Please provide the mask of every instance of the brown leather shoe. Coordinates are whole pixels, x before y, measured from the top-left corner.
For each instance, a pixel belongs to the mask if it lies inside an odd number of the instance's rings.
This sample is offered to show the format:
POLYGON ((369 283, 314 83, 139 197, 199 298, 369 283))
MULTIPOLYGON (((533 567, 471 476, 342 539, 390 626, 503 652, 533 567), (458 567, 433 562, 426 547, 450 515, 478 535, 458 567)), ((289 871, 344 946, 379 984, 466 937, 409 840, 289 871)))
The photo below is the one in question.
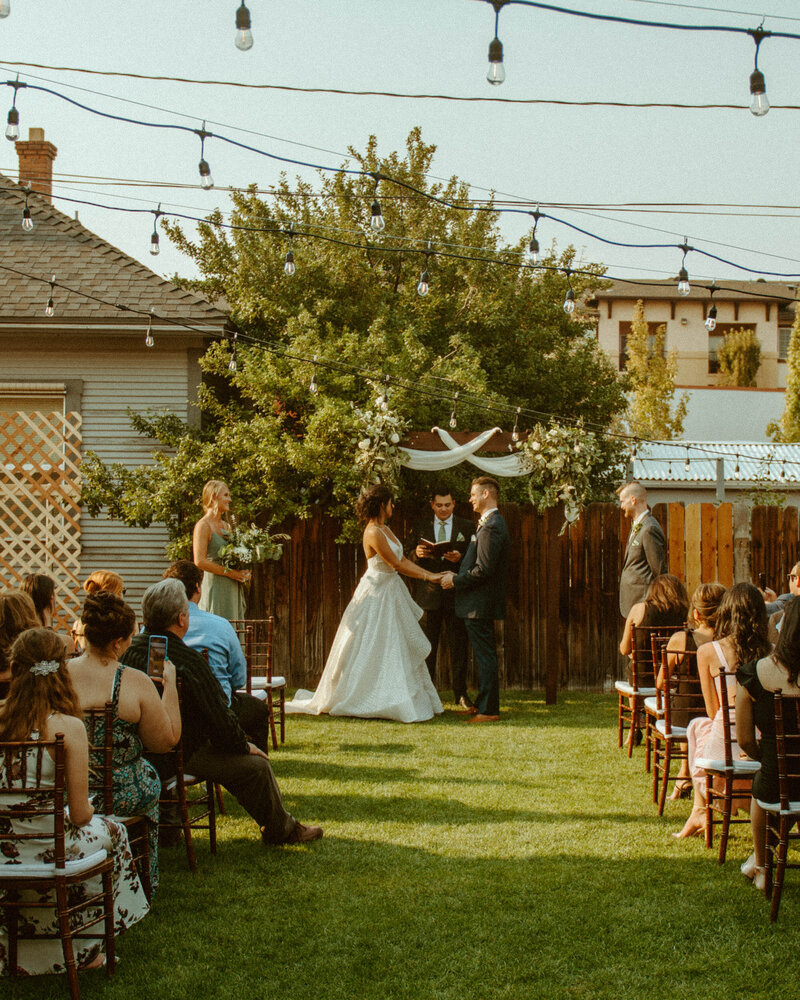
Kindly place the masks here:
POLYGON ((475 714, 465 721, 472 723, 497 722, 501 719, 499 715, 495 715, 475 714))
POLYGON ((283 843, 287 844, 304 843, 316 840, 323 836, 323 829, 318 826, 311 826, 305 825, 297 821, 295 827, 283 843))
POLYGON ((463 714, 476 715, 478 710, 468 697, 462 696, 457 703, 457 710, 463 714))

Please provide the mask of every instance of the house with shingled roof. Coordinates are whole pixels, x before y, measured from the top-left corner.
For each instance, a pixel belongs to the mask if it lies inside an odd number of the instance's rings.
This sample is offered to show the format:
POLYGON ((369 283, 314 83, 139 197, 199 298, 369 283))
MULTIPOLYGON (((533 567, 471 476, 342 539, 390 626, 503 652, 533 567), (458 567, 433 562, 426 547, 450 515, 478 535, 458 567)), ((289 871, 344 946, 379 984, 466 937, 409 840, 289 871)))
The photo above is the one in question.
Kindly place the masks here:
POLYGON ((73 614, 81 595, 81 583, 93 570, 112 569, 125 579, 127 598, 138 611, 142 590, 161 577, 165 564, 166 529, 160 524, 141 530, 102 517, 90 518, 80 503, 80 463, 88 449, 105 461, 135 466, 149 461, 156 443, 142 438, 131 428, 127 410, 168 409, 191 423, 200 419, 195 403, 201 378, 199 359, 211 340, 225 334, 227 315, 193 292, 179 289, 51 205, 49 172, 56 151, 40 130, 31 130, 30 141, 17 143, 22 185, 0 175, 0 357, 0 584, 13 587, 26 573, 45 572, 57 579, 60 617, 73 614), (145 345, 150 310, 159 318, 152 323, 153 347, 145 345), (34 226, 29 231, 21 226, 26 203, 34 226), (48 306, 54 276, 52 316, 48 306))

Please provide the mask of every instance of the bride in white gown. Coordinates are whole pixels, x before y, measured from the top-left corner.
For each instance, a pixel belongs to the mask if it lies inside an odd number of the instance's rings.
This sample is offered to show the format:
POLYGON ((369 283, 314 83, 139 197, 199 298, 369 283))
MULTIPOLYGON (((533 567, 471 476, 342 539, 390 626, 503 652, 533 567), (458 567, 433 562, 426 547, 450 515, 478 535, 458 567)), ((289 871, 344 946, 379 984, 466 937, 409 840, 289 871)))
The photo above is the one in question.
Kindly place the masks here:
POLYGON ((431 647, 418 622, 423 611, 413 600, 399 574, 436 582, 442 575, 430 573, 404 557, 401 544, 384 523, 392 515, 392 494, 386 487, 379 485, 370 488, 357 502, 356 513, 366 526, 362 540, 368 565, 342 618, 316 692, 299 690, 292 701, 286 704, 286 712, 390 719, 408 723, 425 721, 442 712, 443 708, 425 662, 431 647))

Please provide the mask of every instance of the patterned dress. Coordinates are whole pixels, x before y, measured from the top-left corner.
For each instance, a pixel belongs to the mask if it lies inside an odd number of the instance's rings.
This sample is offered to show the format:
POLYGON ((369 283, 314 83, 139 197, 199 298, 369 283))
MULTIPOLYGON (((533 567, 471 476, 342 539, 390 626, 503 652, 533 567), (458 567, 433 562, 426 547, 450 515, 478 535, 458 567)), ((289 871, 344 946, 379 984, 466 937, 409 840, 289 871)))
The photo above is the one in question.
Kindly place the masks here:
MULTIPOLYGON (((113 805, 115 814, 119 816, 146 816, 148 821, 148 839, 150 854, 150 872, 152 893, 157 889, 159 880, 158 848, 159 799, 161 792, 161 782, 155 769, 144 757, 144 747, 137 730, 137 724, 119 718, 118 706, 122 672, 127 668, 121 663, 116 670, 112 693, 114 711, 113 728, 113 805)), ((96 725, 93 739, 96 745, 102 745, 105 731, 104 722, 100 719, 96 725)), ((95 751, 90 758, 90 767, 95 770, 102 770, 102 755, 95 751)))
MULTIPOLYGON (((84 858, 104 848, 114 859, 113 884, 115 934, 120 934, 144 917, 150 908, 134 865, 125 827, 107 818, 96 815, 86 825, 78 827, 67 820, 65 835, 67 861, 84 858)), ((52 821, 45 817, 12 821, 14 832, 35 832, 38 827, 42 829, 43 837, 15 843, 4 841, 0 829, 0 865, 11 865, 53 861, 52 821)), ((22 974, 33 975, 66 972, 60 938, 25 940, 24 929, 19 941, 18 964, 22 974)), ((27 924, 39 933, 58 933, 55 908, 20 911, 21 928, 27 924)), ((79 968, 90 963, 103 949, 103 922, 96 925, 97 937, 74 939, 75 958, 79 968)), ((70 899, 86 898, 101 892, 101 880, 99 876, 70 889, 70 899)), ((8 932, 3 915, 0 909, 0 976, 8 976, 7 960, 8 932)), ((43 758, 41 788, 54 786, 55 765, 48 752, 43 758)), ((9 792, 3 792, 4 803, 25 802, 27 795, 16 798, 9 792)), ((99 915, 103 910, 99 906, 85 911, 99 915)), ((32 751, 29 758, 31 766, 35 766, 36 754, 32 751)), ((5 780, 4 765, 0 762, 0 779, 5 780)), ((34 732, 30 738, 39 739, 38 733, 34 732)))

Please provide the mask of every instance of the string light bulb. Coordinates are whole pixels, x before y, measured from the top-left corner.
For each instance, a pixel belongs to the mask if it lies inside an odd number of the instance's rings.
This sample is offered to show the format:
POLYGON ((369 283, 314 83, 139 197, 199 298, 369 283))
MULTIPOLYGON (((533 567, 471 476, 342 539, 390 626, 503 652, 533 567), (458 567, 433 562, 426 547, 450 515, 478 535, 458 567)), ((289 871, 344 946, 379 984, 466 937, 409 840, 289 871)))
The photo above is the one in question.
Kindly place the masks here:
POLYGON ((686 452, 686 457, 684 467, 686 474, 690 473, 690 458, 689 449, 687 445, 686 452))
POLYGON ((691 289, 688 273, 685 264, 687 252, 692 248, 688 246, 687 238, 685 236, 684 243, 679 247, 683 254, 681 267, 678 273, 677 291, 679 296, 684 297, 689 296, 691 289))
POLYGON ((154 256, 158 256, 160 252, 158 225, 159 217, 162 215, 159 203, 158 210, 153 210, 154 218, 154 226, 151 236, 150 254, 154 256))
POLYGON ((782 460, 780 469, 779 478, 782 483, 786 483, 785 460, 782 460))
POLYGON ((55 312, 54 305, 54 291, 56 283, 56 276, 53 275, 50 282, 50 292, 45 311, 45 315, 49 318, 53 317, 55 312))
POLYGON ((31 211, 29 207, 28 200, 31 190, 30 186, 25 188, 25 203, 22 214, 21 227, 26 232, 31 232, 34 227, 31 211))
POLYGON ((10 13, 10 0, 0 0, 0 18, 7 18, 10 13))
POLYGON ((734 476, 736 480, 740 480, 741 476, 740 471, 739 459, 739 455, 737 453, 734 459, 736 459, 735 463, 734 476))
POLYGON ((8 112, 7 125, 5 132, 5 137, 10 141, 15 141, 20 138, 19 121, 19 111, 13 106, 8 112))
POLYGON ((228 370, 232 373, 236 373, 238 369, 237 354, 237 345, 238 331, 234 330, 231 339, 231 357, 228 364, 228 370))
POLYGON ((210 167, 204 156, 204 143, 206 138, 211 134, 205 131, 205 122, 204 120, 202 129, 194 131, 200 137, 201 143, 201 158, 198 166, 201 186, 205 190, 211 190, 214 186, 214 181, 210 171, 210 167))
POLYGON ((423 297, 429 295, 430 285, 430 274, 426 267, 421 273, 419 281, 417 285, 417 292, 418 296, 423 297))
POLYGON ((709 290, 711 302, 704 324, 709 334, 715 330, 717 323, 717 308, 713 301, 713 296, 716 290, 713 284, 709 290))
POLYGON ((376 197, 371 204, 371 215, 370 226, 374 232, 379 233, 383 231, 385 227, 385 221, 382 215, 381 205, 376 197))
POLYGON ((528 264, 534 268, 538 266, 540 248, 536 233, 538 224, 541 215, 538 205, 536 211, 531 214, 534 220, 533 228, 526 256, 528 264))
POLYGON ((148 323, 145 340, 145 346, 148 348, 154 348, 154 337, 152 331, 152 327, 153 313, 151 308, 148 318, 148 323))
POLYGON ((495 11, 495 36, 490 44, 488 54, 489 65, 486 78, 489 83, 496 86, 502 84, 505 80, 505 70, 503 62, 503 47, 499 37, 499 12, 508 0, 490 0, 495 11))
POLYGON ((449 421, 449 425, 451 429, 455 429, 457 426, 457 404, 459 396, 459 392, 457 390, 454 394, 453 403, 453 407, 449 421))
POLYGON ((575 294, 571 284, 570 277, 571 273, 568 269, 566 273, 568 287, 565 296, 563 307, 565 314, 570 315, 575 311, 575 294))
POLYGON ((390 380, 388 375, 384 375, 384 386, 383 393, 378 401, 378 406, 383 412, 387 412, 389 408, 388 388, 390 380))
POLYGON ((292 277, 296 272, 296 266, 292 246, 292 242, 294 235, 293 223, 290 223, 289 228, 284 232, 289 241, 289 247, 284 259, 284 272, 287 277, 292 277))
POLYGON ((314 366, 315 366, 309 386, 309 390, 312 395, 317 395, 319 391, 319 387, 317 379, 316 368, 317 357, 316 353, 313 357, 314 366))
POLYGON ((517 407, 516 411, 515 420, 511 436, 511 441, 515 444, 519 442, 519 427, 518 429, 519 418, 521 411, 521 407, 517 407))
POLYGON ((759 47, 764 37, 768 36, 770 32, 764 32, 761 27, 749 32, 754 39, 755 47, 754 69, 749 78, 749 86, 751 98, 750 111, 756 117, 762 117, 768 113, 770 106, 766 91, 765 77, 758 67, 758 61, 759 47))
POLYGON ((242 51, 247 51, 253 47, 253 37, 251 29, 251 19, 249 10, 243 0, 236 12, 236 29, 235 44, 238 49, 242 51))

